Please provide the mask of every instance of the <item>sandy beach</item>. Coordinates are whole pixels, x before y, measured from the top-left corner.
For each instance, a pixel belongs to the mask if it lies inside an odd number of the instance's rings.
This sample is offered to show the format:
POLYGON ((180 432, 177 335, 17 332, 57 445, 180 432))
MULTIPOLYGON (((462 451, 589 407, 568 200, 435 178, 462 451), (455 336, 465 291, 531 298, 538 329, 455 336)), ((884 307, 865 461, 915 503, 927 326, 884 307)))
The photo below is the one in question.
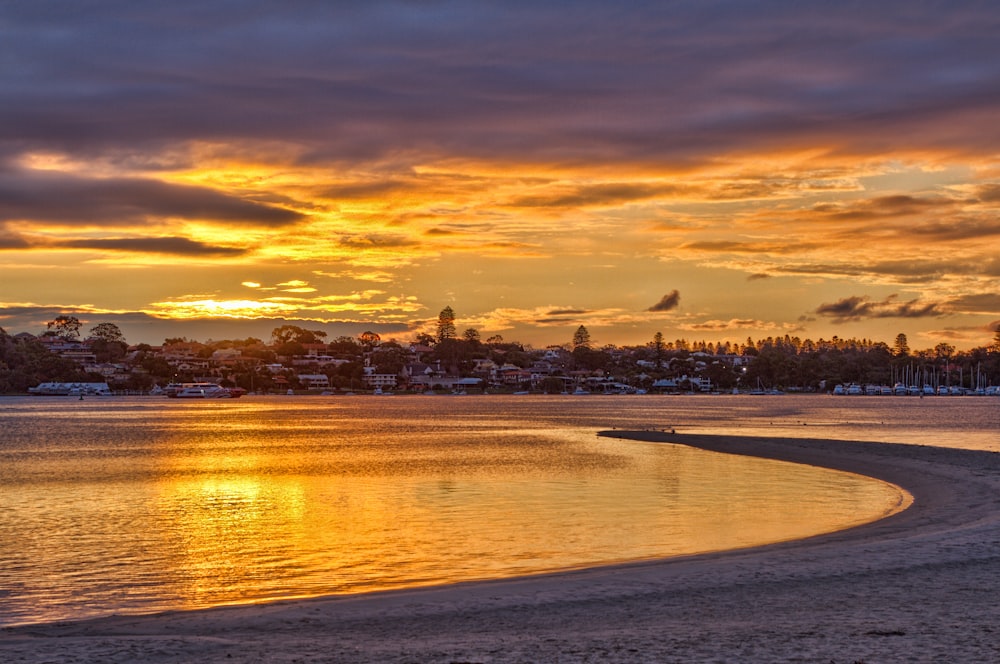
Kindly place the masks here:
POLYGON ((604 435, 677 443, 721 452, 752 455, 844 470, 882 479, 904 488, 915 500, 907 510, 865 526, 808 539, 749 549, 575 571, 533 577, 347 597, 330 597, 268 604, 9 628, 0 631, 0 662, 606 662, 1000 662, 1000 454, 929 447, 803 439, 772 439, 613 431, 604 435))

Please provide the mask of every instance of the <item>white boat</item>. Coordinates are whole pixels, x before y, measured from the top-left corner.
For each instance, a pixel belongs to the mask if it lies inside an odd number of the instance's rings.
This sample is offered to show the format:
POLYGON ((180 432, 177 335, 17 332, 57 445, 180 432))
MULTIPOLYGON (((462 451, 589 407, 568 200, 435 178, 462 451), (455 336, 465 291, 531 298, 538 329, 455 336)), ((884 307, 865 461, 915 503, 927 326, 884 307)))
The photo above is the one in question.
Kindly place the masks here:
POLYGON ((113 395, 107 383, 79 382, 65 383, 67 382, 43 382, 37 386, 28 388, 29 394, 37 396, 106 396, 113 395))
POLYGON ((176 398, 232 398, 232 393, 227 389, 213 383, 193 383, 189 384, 185 384, 181 389, 176 391, 173 396, 176 398))
POLYGON ((65 396, 69 395, 70 389, 70 384, 66 383, 44 382, 36 386, 28 388, 29 394, 40 396, 65 396))
POLYGON ((159 392, 168 397, 176 397, 177 393, 186 387, 193 384, 189 383, 169 383, 159 392))

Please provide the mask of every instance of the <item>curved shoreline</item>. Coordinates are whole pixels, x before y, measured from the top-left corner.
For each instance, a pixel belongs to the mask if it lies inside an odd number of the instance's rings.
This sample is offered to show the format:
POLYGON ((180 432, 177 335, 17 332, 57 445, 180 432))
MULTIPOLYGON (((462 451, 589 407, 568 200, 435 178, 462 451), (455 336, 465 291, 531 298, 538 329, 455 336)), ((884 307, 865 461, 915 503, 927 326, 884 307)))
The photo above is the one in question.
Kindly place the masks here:
POLYGON ((866 475, 900 486, 915 498, 910 508, 877 521, 825 535, 754 548, 489 582, 152 615, 113 617, 81 622, 5 629, 0 634, 0 660, 32 662, 150 661, 382 661, 656 661, 1000 661, 1000 473, 1000 454, 930 447, 806 439, 783 439, 614 431, 601 435, 689 445, 707 450, 803 463, 866 475))

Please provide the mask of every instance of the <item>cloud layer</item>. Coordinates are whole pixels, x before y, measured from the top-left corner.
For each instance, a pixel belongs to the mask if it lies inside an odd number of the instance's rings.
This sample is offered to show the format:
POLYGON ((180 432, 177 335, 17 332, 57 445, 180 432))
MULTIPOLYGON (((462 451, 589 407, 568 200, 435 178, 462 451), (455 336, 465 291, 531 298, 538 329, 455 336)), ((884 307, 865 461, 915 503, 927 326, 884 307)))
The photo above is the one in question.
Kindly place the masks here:
POLYGON ((657 303, 650 307, 647 311, 654 312, 662 312, 669 311, 675 308, 679 305, 680 299, 679 291, 675 289, 661 298, 657 303))
POLYGON ((969 345, 1000 310, 992 296, 1000 266, 994 247, 1000 232, 1000 11, 978 2, 831 4, 716 0, 668 3, 376 2, 363 3, 186 1, 165 4, 58 1, 5 4, 0 11, 0 267, 4 299, 167 314, 157 303, 186 303, 185 314, 217 316, 217 304, 246 300, 244 283, 309 282, 311 290, 281 303, 258 298, 260 312, 280 306, 281 316, 326 316, 415 328, 447 302, 474 321, 552 342, 557 326, 596 325, 607 340, 638 341, 658 330, 697 330, 719 337, 797 328, 810 316, 803 333, 884 335, 887 321, 930 334, 941 321, 966 331, 969 345), (113 270, 143 270, 127 289, 108 288, 113 270), (374 283, 386 294, 373 300, 351 300, 374 283), (666 296, 655 284, 677 284, 666 296))

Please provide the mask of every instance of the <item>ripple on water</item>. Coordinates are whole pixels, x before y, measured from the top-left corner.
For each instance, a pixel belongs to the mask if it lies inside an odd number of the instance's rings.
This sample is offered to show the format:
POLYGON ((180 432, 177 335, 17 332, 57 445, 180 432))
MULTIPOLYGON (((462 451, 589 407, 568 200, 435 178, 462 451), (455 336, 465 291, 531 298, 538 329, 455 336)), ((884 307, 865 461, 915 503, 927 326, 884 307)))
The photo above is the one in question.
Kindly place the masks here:
POLYGON ((372 590, 497 577, 746 546, 827 532, 876 518, 900 500, 897 488, 859 476, 767 460, 723 455, 677 446, 598 438, 594 432, 610 424, 696 419, 704 426, 725 426, 720 402, 686 401, 684 411, 671 411, 678 399, 539 399, 394 397, 390 399, 246 398, 232 402, 194 403, 147 399, 5 401, 0 421, 5 434, 0 443, 0 575, 0 623, 7 624, 372 590))

